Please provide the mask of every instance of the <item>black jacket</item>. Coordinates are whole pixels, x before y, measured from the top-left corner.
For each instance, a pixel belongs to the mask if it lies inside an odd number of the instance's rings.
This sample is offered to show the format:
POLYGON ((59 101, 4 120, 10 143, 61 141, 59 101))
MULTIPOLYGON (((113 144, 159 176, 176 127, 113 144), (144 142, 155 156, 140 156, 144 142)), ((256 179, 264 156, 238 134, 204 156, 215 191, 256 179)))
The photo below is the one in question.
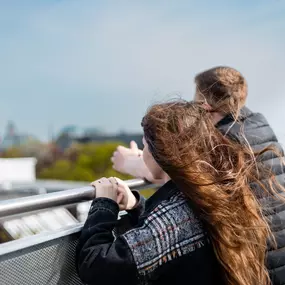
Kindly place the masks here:
MULTIPOLYGON (((267 121, 262 114, 252 112, 247 108, 243 108, 238 123, 234 123, 232 116, 227 116, 217 124, 218 129, 229 137, 243 144, 249 144, 253 150, 260 150, 270 145, 275 147, 284 156, 283 150, 281 146, 278 142, 277 138, 267 121)), ((269 270, 273 284, 278 285, 285 284, 285 204, 277 197, 274 198, 266 196, 263 190, 256 185, 252 185, 255 192, 264 208, 264 213, 268 218, 271 229, 273 232, 277 242, 277 249, 275 249, 270 246, 268 250, 267 266, 269 270)), ((269 151, 262 155, 260 161, 270 167, 279 183, 285 187, 285 167, 275 153, 269 151)), ((261 177, 261 181, 265 183, 264 177, 261 177)))
POLYGON ((200 222, 196 217, 182 194, 176 187, 173 182, 169 181, 147 200, 144 208, 142 199, 138 208, 128 213, 131 222, 136 224, 122 235, 116 236, 113 230, 121 223, 117 219, 119 210, 118 206, 114 201, 104 198, 98 198, 93 201, 87 220, 83 228, 77 248, 77 270, 82 281, 88 284, 105 285, 113 284, 117 285, 124 284, 189 284, 202 285, 223 284, 219 272, 219 265, 217 261, 210 242, 200 222))

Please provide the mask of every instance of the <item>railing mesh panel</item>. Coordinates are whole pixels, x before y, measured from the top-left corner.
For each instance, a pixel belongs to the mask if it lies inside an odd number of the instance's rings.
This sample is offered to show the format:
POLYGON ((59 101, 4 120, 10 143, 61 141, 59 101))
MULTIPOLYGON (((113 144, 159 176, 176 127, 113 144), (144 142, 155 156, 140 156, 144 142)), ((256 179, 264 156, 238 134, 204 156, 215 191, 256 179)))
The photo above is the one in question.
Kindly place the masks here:
POLYGON ((37 245, 4 255, 0 256, 0 284, 3 285, 57 285, 83 285, 76 273, 75 264, 75 249, 79 234, 73 234, 37 245))

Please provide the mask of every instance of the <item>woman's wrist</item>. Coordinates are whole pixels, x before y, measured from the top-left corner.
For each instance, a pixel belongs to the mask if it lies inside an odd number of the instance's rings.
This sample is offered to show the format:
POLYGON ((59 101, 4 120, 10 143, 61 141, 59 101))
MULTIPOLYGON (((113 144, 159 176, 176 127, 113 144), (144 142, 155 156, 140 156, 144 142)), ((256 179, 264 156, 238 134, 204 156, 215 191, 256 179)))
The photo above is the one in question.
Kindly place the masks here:
POLYGON ((134 209, 139 205, 140 201, 140 195, 138 191, 132 191, 133 196, 132 194, 130 197, 131 201, 129 203, 129 208, 128 206, 127 210, 132 210, 134 209))
POLYGON ((128 206, 127 210, 131 210, 135 208, 136 208, 137 204, 138 206, 139 201, 136 197, 135 195, 130 195, 129 199, 131 200, 128 202, 128 206))

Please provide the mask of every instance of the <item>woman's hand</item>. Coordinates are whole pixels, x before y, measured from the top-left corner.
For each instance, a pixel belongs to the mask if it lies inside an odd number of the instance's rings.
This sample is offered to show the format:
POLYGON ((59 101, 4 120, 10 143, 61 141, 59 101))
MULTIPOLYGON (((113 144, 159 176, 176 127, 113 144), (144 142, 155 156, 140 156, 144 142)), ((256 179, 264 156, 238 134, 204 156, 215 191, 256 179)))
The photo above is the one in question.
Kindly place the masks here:
POLYGON ((104 177, 91 183, 91 185, 95 187, 96 189, 96 198, 107 198, 111 199, 116 202, 119 206, 120 210, 129 210, 134 208, 137 202, 136 198, 135 197, 125 182, 118 178, 111 177, 107 179, 107 178, 104 177))
POLYGON ((125 182, 118 178, 109 178, 115 180, 118 186, 118 193, 122 195, 122 200, 118 203, 120 208, 120 210, 130 210, 134 208, 136 206, 137 202, 136 198, 133 194, 130 189, 125 182))
POLYGON ((108 179, 104 177, 102 177, 102 178, 95 181, 90 184, 94 187, 95 187, 96 193, 96 198, 108 198, 116 202, 117 202, 118 198, 118 185, 115 181, 115 183, 113 183, 108 179))
POLYGON ((129 174, 133 176, 138 177, 140 169, 141 166, 137 162, 141 160, 142 152, 143 151, 139 149, 135 141, 131 141, 130 144, 130 148, 125 147, 120 145, 121 146, 118 146, 111 159, 113 166, 114 169, 119 172, 129 174))

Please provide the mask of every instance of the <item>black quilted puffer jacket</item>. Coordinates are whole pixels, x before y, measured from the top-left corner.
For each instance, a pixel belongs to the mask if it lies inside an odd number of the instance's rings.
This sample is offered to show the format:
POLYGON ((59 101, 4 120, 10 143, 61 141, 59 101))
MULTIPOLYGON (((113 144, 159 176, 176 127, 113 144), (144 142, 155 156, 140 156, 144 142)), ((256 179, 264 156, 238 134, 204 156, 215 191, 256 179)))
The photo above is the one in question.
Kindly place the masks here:
MULTIPOLYGON (((278 142, 277 138, 272 129, 263 115, 259 113, 253 113, 248 108, 244 107, 241 112, 239 122, 236 124, 231 116, 226 116, 217 124, 217 128, 224 134, 240 143, 249 144, 253 150, 260 150, 269 145, 273 146, 281 152, 284 157, 284 152, 281 145, 278 142)), ((266 209, 264 214, 267 216, 272 232, 273 232, 277 242, 277 248, 268 247, 268 252, 267 265, 273 285, 278 285, 285 284, 285 204, 278 198, 275 199, 262 196, 262 189, 256 189, 262 205, 264 205, 266 209)), ((280 183, 285 187, 285 168, 278 157, 272 152, 266 152, 261 159, 264 164, 270 166, 278 181, 280 183)))

